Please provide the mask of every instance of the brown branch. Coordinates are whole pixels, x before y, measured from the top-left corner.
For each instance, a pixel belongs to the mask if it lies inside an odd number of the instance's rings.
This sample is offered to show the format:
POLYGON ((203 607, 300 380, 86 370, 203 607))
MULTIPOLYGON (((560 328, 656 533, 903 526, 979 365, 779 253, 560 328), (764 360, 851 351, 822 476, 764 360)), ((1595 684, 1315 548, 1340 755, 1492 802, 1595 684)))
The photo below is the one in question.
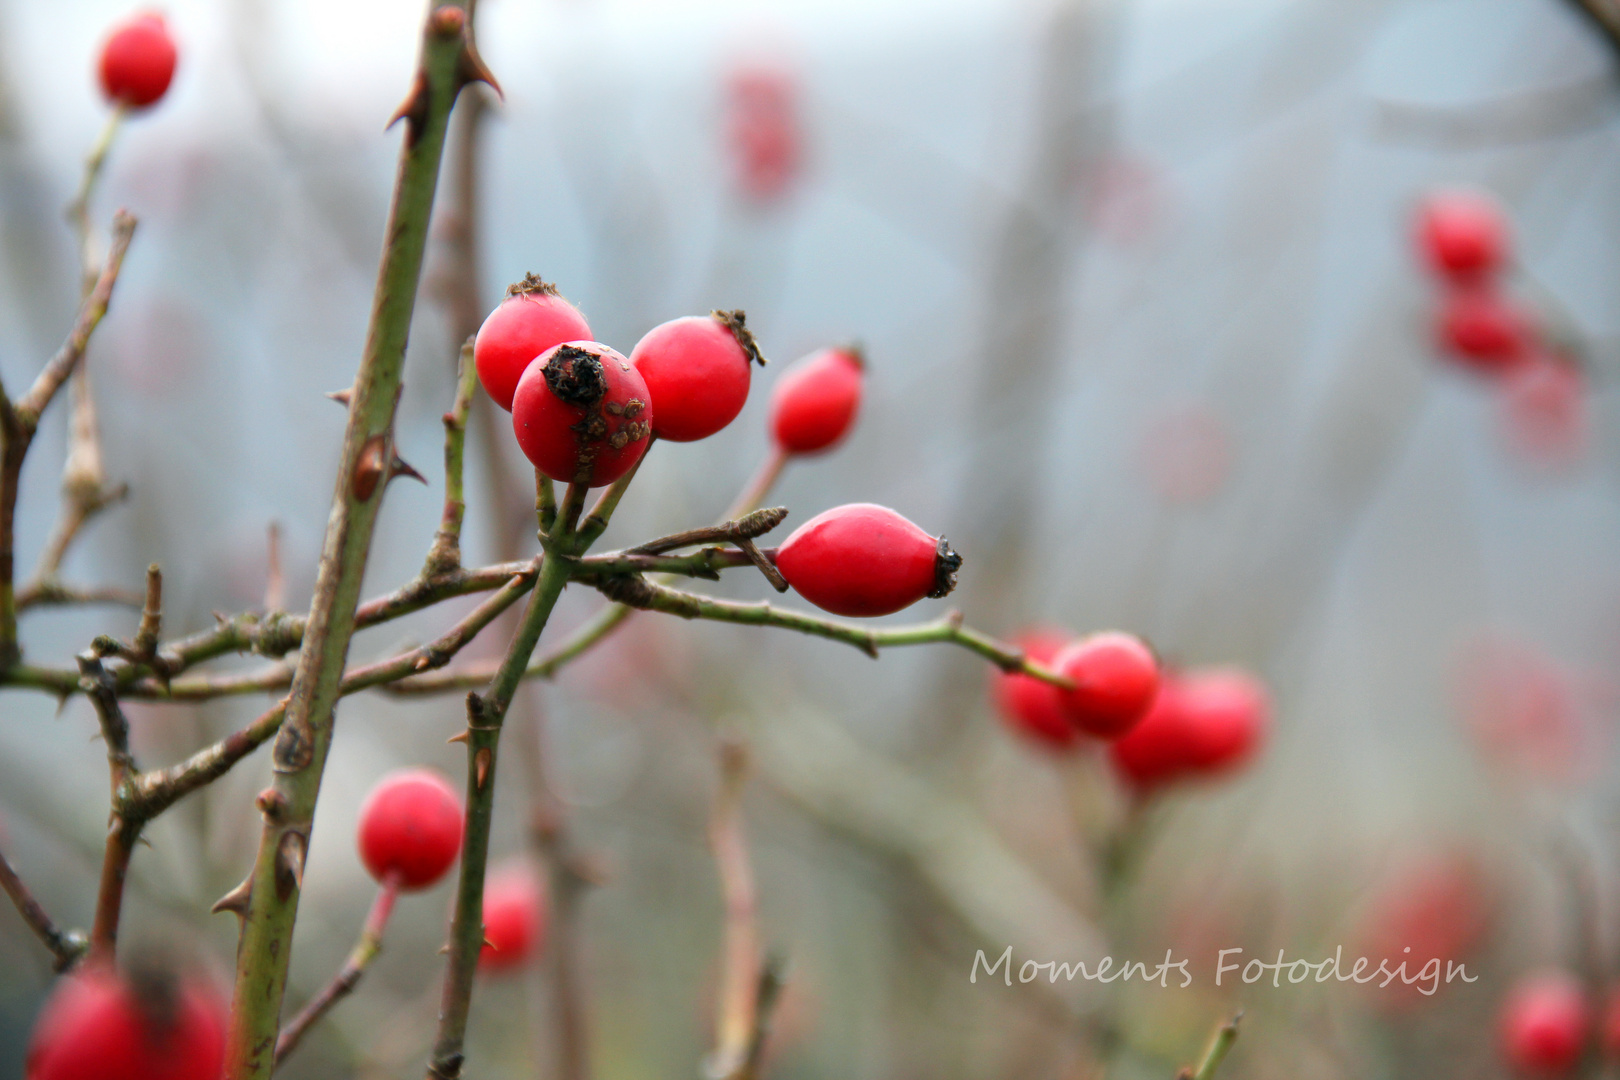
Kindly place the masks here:
POLYGON ((298 1045, 305 1033, 335 1005, 353 992, 372 961, 381 950, 382 941, 399 889, 398 879, 390 874, 380 886, 355 947, 336 976, 289 1021, 280 1029, 275 1052, 275 1065, 279 1066, 298 1045))
POLYGON ((652 540, 627 550, 624 554, 639 555, 654 555, 708 543, 723 543, 754 539, 776 528, 789 514, 784 506, 753 511, 735 519, 715 525, 688 530, 652 540))
POLYGON ((740 1075, 748 1061, 757 1024, 756 1004, 762 965, 756 890, 741 820, 740 803, 747 776, 747 750, 740 743, 723 743, 720 752, 721 782, 711 816, 710 841, 719 876, 724 913, 720 987, 718 993, 715 1047, 706 1064, 706 1073, 715 1080, 733 1080, 740 1075))
POLYGON ((57 927, 5 857, 0 851, 0 885, 11 899, 25 922, 55 958, 55 971, 61 972, 72 966, 87 950, 89 944, 86 937, 78 931, 63 931, 57 927))
POLYGON ((111 788, 109 825, 90 944, 91 954, 109 962, 114 958, 125 883, 130 860, 145 818, 128 806, 128 792, 133 777, 139 772, 129 746, 129 727, 118 701, 114 682, 95 653, 83 653, 77 659, 106 744, 111 788))
POLYGON ((41 582, 35 581, 18 591, 16 603, 19 613, 37 607, 108 605, 141 609, 143 602, 142 594, 130 590, 113 587, 78 587, 56 582, 41 582))

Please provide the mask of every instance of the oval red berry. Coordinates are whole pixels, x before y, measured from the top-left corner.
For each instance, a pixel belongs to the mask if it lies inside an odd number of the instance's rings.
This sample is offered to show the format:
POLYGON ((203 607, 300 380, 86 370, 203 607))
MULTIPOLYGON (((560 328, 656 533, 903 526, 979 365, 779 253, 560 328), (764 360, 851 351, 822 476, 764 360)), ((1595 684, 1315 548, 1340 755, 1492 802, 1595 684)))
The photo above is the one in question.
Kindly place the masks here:
POLYGON ((485 944, 480 952, 479 967, 488 971, 505 971, 521 966, 543 948, 547 919, 546 895, 535 868, 520 861, 493 871, 487 877, 483 900, 483 917, 485 944))
POLYGON ((1481 192, 1461 189, 1437 192, 1425 199, 1419 208, 1417 234, 1421 254, 1432 269, 1445 277, 1460 280, 1475 279, 1500 270, 1507 258, 1509 244, 1507 223, 1500 205, 1494 198, 1481 192))
POLYGON ((227 1016, 225 1001, 205 979, 154 973, 132 979, 96 962, 61 980, 51 994, 34 1027, 25 1068, 27 1080, 217 1080, 223 1073, 227 1016))
POLYGON ((805 599, 824 610, 844 616, 871 617, 896 612, 926 597, 944 596, 955 586, 954 574, 962 561, 943 539, 927 533, 892 509, 864 503, 837 507, 816 516, 796 530, 778 550, 776 563, 784 578, 805 599))
POLYGON ((1077 683, 1075 689, 1062 691, 1061 698, 1073 723, 1083 731, 1102 738, 1117 738, 1145 718, 1159 690, 1158 664, 1150 649, 1138 638, 1124 633, 1106 632, 1088 636, 1068 646, 1054 661, 1058 672, 1077 683))
POLYGON ((153 104, 163 97, 171 83, 177 64, 178 51, 163 16, 153 11, 135 16, 115 29, 104 43, 99 59, 98 70, 102 90, 109 100, 134 108, 143 108, 153 104))
POLYGON ((1440 309, 1438 331, 1441 347, 1455 360, 1464 366, 1486 374, 1494 374, 1513 367, 1529 355, 1533 332, 1528 320, 1504 297, 1493 289, 1480 287, 1457 290, 1446 298, 1440 309))
MULTIPOLYGON (((1047 682, 1015 672, 997 672, 993 677, 992 692, 997 711, 1008 728, 1017 734, 1049 749, 1061 751, 1073 749, 1082 742, 1082 733, 1071 721, 1061 701, 1059 689, 1047 682)), ((1014 638, 1014 644, 1021 648, 1029 660, 1048 667, 1073 636, 1053 629, 1035 629, 1014 638)))
POLYGON ((651 397, 641 376, 625 357, 601 343, 582 341, 560 345, 539 357, 523 375, 513 399, 513 427, 519 445, 536 468, 555 480, 597 486, 609 484, 629 471, 639 460, 649 443, 654 415, 651 397))
POLYGON ((716 312, 709 316, 690 316, 672 320, 653 328, 637 344, 628 358, 641 375, 653 400, 658 404, 654 433, 659 438, 680 442, 701 440, 721 430, 739 414, 748 397, 753 362, 763 362, 742 311, 716 312))
POLYGON ((376 785, 362 806, 357 839, 362 860, 372 876, 380 882, 392 874, 404 890, 424 889, 438 880, 456 860, 462 840, 463 810, 459 794, 442 775, 427 769, 411 769, 388 774, 376 785))
POLYGON ((785 370, 773 389, 770 408, 770 428, 774 440, 783 451, 793 454, 813 454, 831 449, 849 433, 859 409, 864 381, 863 361, 854 350, 829 347, 797 360, 785 370))
POLYGON ((530 275, 524 282, 511 287, 508 297, 491 312, 479 329, 474 345, 474 361, 481 384, 492 399, 504 409, 511 411, 515 390, 524 372, 537 357, 561 343, 592 340, 593 335, 584 317, 551 286, 530 275))
POLYGON ((1578 980, 1566 972, 1554 971, 1529 977, 1518 984, 1510 993, 1502 1008, 1499 1025, 1504 1055, 1515 1070, 1535 1075, 1554 1075, 1571 1071, 1581 1057, 1591 1023, 1585 995, 1578 980))

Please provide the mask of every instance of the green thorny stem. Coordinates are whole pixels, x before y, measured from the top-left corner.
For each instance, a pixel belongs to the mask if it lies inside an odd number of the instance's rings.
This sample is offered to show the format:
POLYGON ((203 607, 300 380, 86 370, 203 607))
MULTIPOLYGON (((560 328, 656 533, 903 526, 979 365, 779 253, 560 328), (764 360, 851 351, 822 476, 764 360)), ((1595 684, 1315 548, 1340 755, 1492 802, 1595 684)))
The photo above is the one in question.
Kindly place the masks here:
MULTIPOLYGON (((429 1080, 457 1080, 461 1074, 464 1042, 475 976, 484 939, 482 904, 493 810, 498 745, 504 721, 533 652, 557 600, 572 575, 570 556, 579 553, 587 541, 578 533, 568 532, 546 540, 546 551, 526 614, 485 693, 470 693, 466 699, 467 729, 458 739, 466 742, 468 754, 467 790, 462 855, 442 993, 438 1029, 426 1074, 429 1080)), ((569 504, 578 505, 584 492, 571 484, 569 504)))
POLYGON ((306 854, 371 538, 383 491, 394 473, 393 423, 402 383, 405 347, 415 302, 449 116, 462 85, 487 76, 472 41, 461 0, 451 0, 433 7, 426 21, 414 85, 394 120, 405 120, 405 134, 365 348, 351 393, 342 457, 311 608, 283 720, 272 755, 273 783, 258 799, 265 822, 244 905, 225 1075, 232 1080, 263 1080, 271 1075, 306 854))

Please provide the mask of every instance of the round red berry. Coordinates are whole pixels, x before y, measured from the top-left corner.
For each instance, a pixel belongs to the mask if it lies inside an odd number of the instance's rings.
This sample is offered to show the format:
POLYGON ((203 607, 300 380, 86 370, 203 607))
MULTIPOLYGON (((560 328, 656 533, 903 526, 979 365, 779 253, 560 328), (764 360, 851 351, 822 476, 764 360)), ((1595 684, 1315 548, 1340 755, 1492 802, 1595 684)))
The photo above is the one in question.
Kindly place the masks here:
POLYGON ((104 43, 99 62, 99 74, 102 90, 109 100, 133 108, 147 107, 161 99, 170 85, 177 63, 177 49, 162 14, 147 12, 135 16, 115 29, 104 43))
POLYGON ((1573 1069, 1582 1054, 1590 1023, 1586 998, 1577 979, 1565 972, 1555 971, 1526 978, 1513 988, 1503 1006, 1499 1020, 1499 1029, 1504 1054, 1515 1069, 1531 1075, 1548 1076, 1563 1074, 1573 1069))
POLYGON ((805 599, 824 610, 843 616, 872 617, 894 613, 926 597, 943 597, 953 589, 961 559, 942 537, 933 537, 892 509, 865 502, 836 507, 816 516, 797 529, 778 550, 776 563, 784 578, 805 599))
POLYGON ((409 769, 387 775, 376 785, 361 808, 358 839, 361 858, 371 875, 380 882, 393 875, 402 889, 410 890, 425 888, 437 881, 455 861, 462 841, 463 810, 459 794, 441 774, 427 769, 409 769))
POLYGON ((843 439, 852 426, 860 405, 864 376, 864 361, 858 350, 851 348, 830 348, 815 352, 789 365, 774 387, 770 405, 770 427, 774 440, 783 451, 792 454, 814 454, 830 449, 843 439))
POLYGON ((1439 316, 1438 335, 1442 348, 1462 365, 1486 374, 1501 372, 1515 365, 1528 355, 1534 332, 1527 319, 1500 293, 1486 286, 1454 290, 1444 301, 1439 316))
MULTIPOLYGON (((1058 688, 1047 682, 1015 672, 998 672, 993 677, 993 698, 1004 723, 1016 733, 1054 750, 1070 750, 1080 743, 1082 734, 1071 721, 1062 703, 1058 688)), ((1029 660, 1048 667, 1071 639, 1071 635, 1055 630, 1042 628, 1028 631, 1013 640, 1029 660)))
POLYGON ((1153 704, 1144 718, 1110 745, 1109 754, 1116 771, 1138 789, 1150 789, 1180 778, 1188 771, 1190 737, 1176 679, 1167 675, 1162 682, 1153 704))
POLYGON ((584 317, 549 284, 530 273, 522 282, 509 286, 507 298, 491 312, 478 331, 474 345, 474 361, 481 384, 492 399, 504 409, 511 411, 514 393, 523 373, 537 357, 561 343, 593 340, 593 335, 584 317))
POLYGON ((736 310, 675 319, 653 328, 639 341, 629 356, 658 407, 653 432, 659 438, 680 442, 701 440, 721 430, 739 414, 748 396, 753 362, 765 363, 751 333, 746 329, 744 312, 736 310))
POLYGON ((1509 244, 1506 220, 1499 203, 1492 197, 1477 191, 1460 189, 1437 192, 1424 200, 1419 209, 1417 234, 1421 253, 1432 269, 1444 276, 1457 280, 1475 279, 1500 270, 1506 259, 1509 244))
POLYGON ((520 966, 543 947, 547 920, 546 894, 534 868, 526 863, 514 863, 490 872, 486 880, 483 901, 484 944, 478 963, 483 970, 504 971, 520 966))
POLYGON ((1117 738, 1142 720, 1152 705, 1159 688, 1158 663, 1151 650, 1139 638, 1119 632, 1105 632, 1088 636, 1066 647, 1053 662, 1057 671, 1076 683, 1075 689, 1060 691, 1060 698, 1073 724, 1083 731, 1102 738, 1117 738))
POLYGON ((622 354, 597 342, 577 341, 557 346, 542 355, 525 371, 513 399, 513 422, 518 444, 535 467, 554 480, 597 486, 612 483, 635 465, 648 445, 654 414, 651 397, 643 378, 622 354))
POLYGON ((1138 788, 1148 788, 1189 775, 1214 775, 1234 768, 1254 755, 1264 737, 1271 715, 1270 695, 1263 683, 1246 671, 1228 666, 1161 674, 1159 691, 1147 715, 1109 747, 1116 770, 1138 788))
POLYGON ((226 1003, 206 980, 153 970, 121 974, 98 962, 60 980, 34 1026, 25 1068, 27 1080, 217 1080, 223 1073, 227 1019, 226 1003))

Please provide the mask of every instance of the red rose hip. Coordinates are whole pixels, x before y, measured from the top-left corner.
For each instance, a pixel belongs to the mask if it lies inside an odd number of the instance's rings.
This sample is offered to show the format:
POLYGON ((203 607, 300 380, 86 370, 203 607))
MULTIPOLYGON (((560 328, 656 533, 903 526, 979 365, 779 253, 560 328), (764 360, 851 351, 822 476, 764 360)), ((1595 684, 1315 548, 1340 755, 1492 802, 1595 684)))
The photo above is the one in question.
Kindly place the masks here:
POLYGON ((1526 318, 1502 295, 1490 288, 1466 288, 1454 292, 1445 299, 1439 315, 1438 334, 1441 346, 1461 365, 1486 374, 1497 373, 1508 369, 1527 357, 1532 337, 1532 330, 1526 318))
POLYGON ((480 953, 479 966, 485 971, 506 971, 522 965, 543 947, 547 920, 546 895, 533 867, 520 861, 492 871, 486 881, 483 902, 484 945, 480 953))
POLYGON ((1555 1076, 1570 1072, 1580 1059, 1588 1033, 1590 1022, 1586 1000, 1578 980, 1565 972, 1555 971, 1526 978, 1513 988, 1503 1006, 1499 1018, 1499 1031, 1504 1054, 1513 1068, 1530 1076, 1555 1076))
POLYGON ((361 808, 358 841, 361 858, 371 875, 380 882, 393 875, 401 889, 412 890, 426 888, 438 880, 456 860, 462 840, 463 810, 459 795, 444 776, 427 769, 408 769, 386 775, 374 788, 361 808))
MULTIPOLYGON (((1059 689, 1051 684, 1017 672, 998 672, 993 676, 992 693, 996 707, 1005 724, 1016 733, 1054 750, 1068 750, 1079 744, 1082 734, 1070 720, 1061 700, 1059 689)), ((1072 638, 1061 631, 1043 628, 1026 632, 1013 639, 1029 660, 1048 667, 1072 638)))
POLYGON ((135 16, 115 29, 105 42, 99 60, 98 71, 102 90, 110 101, 132 108, 145 108, 161 99, 170 85, 177 63, 177 48, 162 15, 154 12, 145 12, 135 16))
POLYGON ((1499 271, 1506 260, 1509 243, 1505 216, 1496 200, 1483 193, 1462 188, 1437 192, 1425 199, 1419 209, 1417 235, 1420 252, 1432 269, 1453 280, 1471 280, 1499 271))
POLYGON ((944 597, 955 587, 955 574, 962 561, 943 538, 931 536, 892 509, 867 503, 839 506, 816 516, 796 530, 778 550, 776 565, 790 585, 809 602, 822 609, 843 616, 870 617, 894 613, 926 597, 944 597))
POLYGON ((1110 755, 1117 771, 1137 788, 1149 788, 1190 775, 1214 775, 1233 769, 1255 754, 1269 724, 1271 709, 1269 694, 1264 684, 1247 672, 1237 668, 1215 667, 1161 675, 1159 691, 1147 715, 1110 746, 1110 755))
POLYGON ((160 971, 119 974, 102 963, 91 963, 57 983, 35 1025, 25 1067, 26 1080, 218 1080, 223 1073, 227 1016, 225 1002, 206 981, 160 971))
POLYGON ((481 384, 492 399, 504 409, 511 411, 516 388, 527 367, 538 357, 559 344, 592 340, 593 334, 581 313, 559 294, 555 287, 530 274, 523 281, 509 287, 507 297, 484 321, 475 339, 474 360, 481 384))
POLYGON ((1159 688, 1158 664, 1152 652, 1140 639, 1125 633, 1106 632, 1091 635, 1068 646, 1053 662, 1057 671, 1076 683, 1075 689, 1062 691, 1060 698, 1073 724, 1085 732, 1103 738, 1117 738, 1142 720, 1152 705, 1159 688))
POLYGON ((770 405, 770 427, 773 438, 782 451, 789 454, 815 454, 831 449, 847 435, 859 409, 864 381, 864 360, 858 350, 848 347, 823 349, 800 359, 789 366, 774 387, 770 405))
POLYGON ((649 443, 654 415, 650 394, 641 376, 623 355, 599 342, 579 341, 560 345, 541 355, 524 373, 513 399, 513 423, 518 444, 535 467, 554 480, 600 486, 618 479, 636 464, 649 443))
POLYGON ((744 311, 716 311, 708 316, 690 316, 671 320, 652 329, 639 341, 629 356, 658 407, 653 433, 660 438, 678 442, 702 440, 724 428, 739 414, 748 397, 753 362, 765 363, 752 334, 746 328, 744 311))

